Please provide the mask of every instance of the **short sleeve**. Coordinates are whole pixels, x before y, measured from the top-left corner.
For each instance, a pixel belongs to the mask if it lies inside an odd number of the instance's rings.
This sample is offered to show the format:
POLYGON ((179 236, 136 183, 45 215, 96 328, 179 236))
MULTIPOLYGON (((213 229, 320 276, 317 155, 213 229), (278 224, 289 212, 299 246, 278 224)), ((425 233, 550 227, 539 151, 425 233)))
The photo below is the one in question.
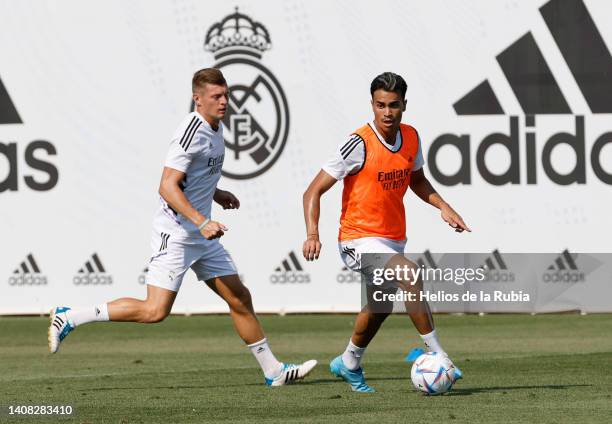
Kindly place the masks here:
POLYGON ((180 145, 177 140, 173 140, 168 151, 165 161, 164 166, 170 168, 186 173, 186 172, 190 165, 193 157, 193 150, 185 151, 180 145))
POLYGON ((186 172, 191 163, 200 143, 201 131, 198 131, 202 125, 202 121, 198 118, 194 116, 189 116, 190 120, 186 120, 179 126, 171 143, 165 161, 164 166, 183 172, 186 172))
POLYGON ((348 175, 357 173, 363 165, 365 157, 365 145, 363 139, 359 136, 354 134, 350 136, 348 140, 340 144, 336 151, 322 167, 325 172, 337 180, 342 180, 348 175))
POLYGON ((418 148, 413 167, 412 172, 417 171, 423 167, 424 165, 424 158, 422 152, 422 146, 420 136, 417 132, 418 140, 418 148))

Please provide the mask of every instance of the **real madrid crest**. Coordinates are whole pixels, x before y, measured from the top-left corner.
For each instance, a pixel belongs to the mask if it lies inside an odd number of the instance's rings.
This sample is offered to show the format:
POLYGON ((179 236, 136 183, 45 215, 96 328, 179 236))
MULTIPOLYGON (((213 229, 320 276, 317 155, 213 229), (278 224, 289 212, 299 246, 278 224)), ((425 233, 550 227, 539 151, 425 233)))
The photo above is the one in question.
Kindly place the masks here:
POLYGON ((216 61, 213 67, 222 70, 229 86, 229 103, 227 112, 223 120, 225 144, 227 149, 222 174, 227 177, 237 179, 247 179, 256 177, 267 171, 279 159, 287 140, 289 129, 289 113, 287 101, 281 86, 276 78, 261 62, 262 54, 272 46, 268 31, 262 24, 239 12, 237 7, 235 12, 212 26, 206 34, 204 46, 205 50, 212 52, 216 61))

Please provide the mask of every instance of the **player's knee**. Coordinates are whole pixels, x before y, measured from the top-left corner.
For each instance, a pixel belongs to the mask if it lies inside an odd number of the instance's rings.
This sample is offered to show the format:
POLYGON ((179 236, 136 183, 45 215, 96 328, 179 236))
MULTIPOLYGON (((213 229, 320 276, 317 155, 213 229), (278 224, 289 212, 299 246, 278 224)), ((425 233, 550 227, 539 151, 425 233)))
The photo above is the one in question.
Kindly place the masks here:
POLYGON ((382 325, 382 324, 391 313, 391 311, 383 310, 379 310, 374 313, 371 314, 368 319, 369 323, 372 325, 378 326, 378 327, 382 325))
POLYGON ((143 322, 148 323, 157 323, 162 321, 168 316, 169 312, 164 308, 157 305, 145 305, 144 316, 143 322))
POLYGON ((228 301, 229 307, 236 311, 249 311, 252 307, 252 300, 250 292, 246 287, 242 286, 239 290, 234 291, 233 295, 228 301))

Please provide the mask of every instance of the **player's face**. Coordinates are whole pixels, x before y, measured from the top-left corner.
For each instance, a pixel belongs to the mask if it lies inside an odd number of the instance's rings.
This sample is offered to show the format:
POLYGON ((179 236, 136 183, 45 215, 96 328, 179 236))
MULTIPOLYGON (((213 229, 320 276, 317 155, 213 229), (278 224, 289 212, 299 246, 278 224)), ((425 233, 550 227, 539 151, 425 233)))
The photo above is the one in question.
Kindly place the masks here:
POLYGON ((405 100, 401 98, 400 94, 379 89, 373 93, 371 104, 373 109, 375 122, 379 128, 385 131, 390 131, 399 128, 403 112, 406 104, 405 100))
POLYGON ((216 85, 206 83, 203 87, 197 89, 193 96, 198 112, 202 114, 205 118, 210 118, 216 121, 222 120, 227 110, 229 92, 227 85, 216 85))

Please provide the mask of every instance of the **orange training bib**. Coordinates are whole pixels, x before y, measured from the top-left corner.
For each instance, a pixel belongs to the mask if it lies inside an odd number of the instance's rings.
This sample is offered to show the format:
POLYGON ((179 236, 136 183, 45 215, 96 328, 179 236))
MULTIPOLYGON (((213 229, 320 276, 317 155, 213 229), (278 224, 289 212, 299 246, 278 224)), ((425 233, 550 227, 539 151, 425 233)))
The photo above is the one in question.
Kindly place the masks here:
POLYGON ((363 138, 365 149, 365 162, 357 173, 345 177, 342 199, 342 211, 340 222, 339 240, 349 240, 365 237, 381 237, 396 240, 402 240, 406 238, 405 212, 403 198, 410 183, 410 177, 418 149, 418 135, 415 129, 408 125, 400 124, 401 144, 398 151, 392 152, 379 138, 368 123, 353 133, 363 138))

